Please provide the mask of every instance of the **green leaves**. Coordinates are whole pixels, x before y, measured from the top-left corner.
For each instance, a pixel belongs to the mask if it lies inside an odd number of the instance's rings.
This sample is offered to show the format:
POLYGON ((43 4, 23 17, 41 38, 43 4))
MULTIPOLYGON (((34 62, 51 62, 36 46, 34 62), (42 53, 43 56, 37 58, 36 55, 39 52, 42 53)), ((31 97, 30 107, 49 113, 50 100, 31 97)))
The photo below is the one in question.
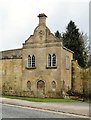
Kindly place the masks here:
POLYGON ((86 53, 84 41, 83 34, 79 32, 79 30, 73 21, 70 21, 66 29, 66 31, 67 32, 63 33, 63 45, 69 49, 74 52, 73 57, 75 60, 78 60, 78 62, 81 67, 85 67, 86 65, 87 56, 86 53), (84 53, 86 54, 83 54, 84 53))
POLYGON ((59 33, 58 29, 55 33, 55 35, 57 38, 61 38, 61 33, 59 33))

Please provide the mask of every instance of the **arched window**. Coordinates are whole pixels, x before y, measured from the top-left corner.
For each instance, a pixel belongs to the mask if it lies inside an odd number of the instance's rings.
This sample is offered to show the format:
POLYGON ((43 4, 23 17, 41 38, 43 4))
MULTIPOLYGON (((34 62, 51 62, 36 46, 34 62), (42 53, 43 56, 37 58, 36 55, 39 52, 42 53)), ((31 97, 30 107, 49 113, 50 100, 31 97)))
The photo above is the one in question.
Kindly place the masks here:
POLYGON ((54 67, 52 68, 56 67, 56 55, 54 54, 50 55, 52 54, 48 54, 47 63, 47 67, 54 67))
POLYGON ((37 83, 37 88, 40 89, 44 89, 45 87, 45 82, 41 80, 40 79, 37 83))
POLYGON ((32 55, 32 67, 35 67, 35 57, 36 56, 32 55))
POLYGON ((30 91, 31 89, 31 82, 29 80, 27 83, 27 87, 30 91))
POLYGON ((35 56, 33 55, 28 55, 27 67, 30 68, 34 67, 33 68, 36 66, 35 65, 35 56))
POLYGON ((48 54, 48 67, 51 67, 51 56, 52 55, 48 54))
POLYGON ((52 66, 56 66, 56 55, 54 53, 52 56, 52 66))
POLYGON ((28 55, 28 67, 31 67, 31 57, 32 56, 28 55))
POLYGON ((55 89, 56 87, 56 82, 54 81, 52 81, 52 88, 55 89))

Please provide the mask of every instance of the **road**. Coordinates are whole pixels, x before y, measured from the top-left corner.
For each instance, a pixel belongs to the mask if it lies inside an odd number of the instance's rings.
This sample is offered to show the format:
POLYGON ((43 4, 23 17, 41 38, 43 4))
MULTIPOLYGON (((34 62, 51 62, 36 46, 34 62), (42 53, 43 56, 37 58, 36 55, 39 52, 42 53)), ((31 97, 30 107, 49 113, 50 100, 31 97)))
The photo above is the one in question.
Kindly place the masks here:
POLYGON ((44 110, 39 109, 41 110, 39 110, 34 108, 22 107, 13 105, 3 104, 2 107, 2 117, 5 118, 77 118, 77 116, 68 115, 63 113, 50 111, 44 110))
POLYGON ((78 115, 89 116, 89 105, 90 107, 89 103, 79 102, 58 102, 60 103, 56 102, 58 103, 54 102, 34 102, 22 100, 13 99, 5 98, 1 98, 0 101, 4 104, 8 104, 20 106, 24 106, 28 107, 26 106, 38 109, 41 109, 53 111, 57 111, 66 113, 70 113, 78 115))

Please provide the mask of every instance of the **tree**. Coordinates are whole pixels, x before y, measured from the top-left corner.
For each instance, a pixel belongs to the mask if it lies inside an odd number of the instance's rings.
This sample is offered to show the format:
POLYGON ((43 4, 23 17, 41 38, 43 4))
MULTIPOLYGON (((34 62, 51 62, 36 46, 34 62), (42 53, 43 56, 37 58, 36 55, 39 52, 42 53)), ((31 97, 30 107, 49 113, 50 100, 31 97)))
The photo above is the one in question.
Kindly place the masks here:
POLYGON ((66 29, 66 31, 67 32, 63 33, 63 45, 69 49, 74 52, 73 55, 74 60, 78 60, 78 64, 82 67, 86 67, 87 54, 86 56, 87 52, 86 54, 85 44, 83 38, 83 34, 79 32, 79 30, 73 21, 70 21, 66 29))
POLYGON ((61 34, 58 30, 55 32, 55 36, 59 38, 61 38, 61 34))
POLYGON ((88 67, 91 63, 91 57, 90 59, 91 55, 91 50, 90 39, 88 39, 88 37, 87 33, 83 34, 82 32, 82 38, 84 41, 85 49, 87 57, 87 65, 88 67))
POLYGON ((88 64, 88 66, 91 66, 91 55, 89 55, 88 64))

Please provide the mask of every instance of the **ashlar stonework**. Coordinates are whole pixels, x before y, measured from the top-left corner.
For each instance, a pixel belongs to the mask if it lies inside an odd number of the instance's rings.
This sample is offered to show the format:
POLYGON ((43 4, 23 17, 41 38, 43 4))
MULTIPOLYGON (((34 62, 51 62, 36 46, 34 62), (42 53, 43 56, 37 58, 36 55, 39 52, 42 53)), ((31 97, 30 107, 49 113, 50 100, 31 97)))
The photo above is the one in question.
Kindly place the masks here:
POLYGON ((62 41, 64 40, 55 37, 55 35, 51 33, 50 29, 46 26, 46 20, 47 16, 43 13, 38 15, 39 19, 39 23, 37 27, 35 29, 33 35, 32 35, 23 43, 23 47, 19 49, 9 50, 0 52, 0 86, 2 83, 2 94, 9 95, 25 96, 34 97, 60 97, 64 96, 64 93, 72 88, 72 68, 73 52, 70 50, 64 47, 62 41))

